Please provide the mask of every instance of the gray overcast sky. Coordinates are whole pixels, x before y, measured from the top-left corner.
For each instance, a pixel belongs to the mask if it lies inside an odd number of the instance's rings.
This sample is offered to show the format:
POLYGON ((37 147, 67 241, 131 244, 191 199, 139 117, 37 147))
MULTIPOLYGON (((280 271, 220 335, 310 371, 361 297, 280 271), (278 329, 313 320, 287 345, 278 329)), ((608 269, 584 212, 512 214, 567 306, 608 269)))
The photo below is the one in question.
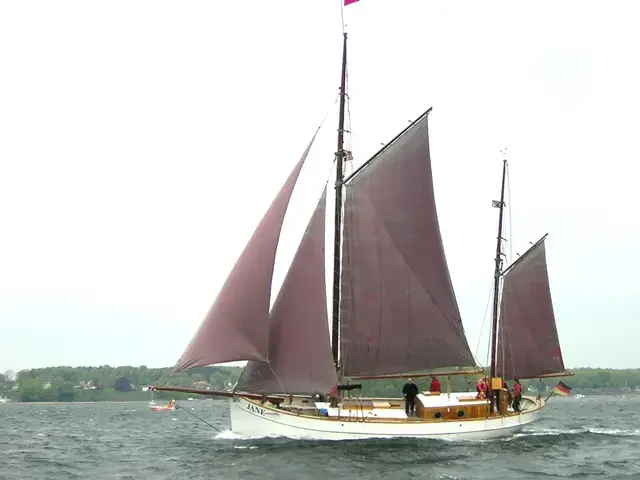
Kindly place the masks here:
MULTIPOLYGON (((133 2, 2 2, 0 13, 0 371, 58 364, 171 365, 179 358, 257 222, 327 111, 327 137, 303 175, 318 187, 326 178, 333 158, 335 122, 333 107, 339 81, 341 37, 340 1, 261 0, 169 2, 156 0, 133 2)), ((497 212, 490 204, 499 194, 501 148, 509 148, 512 217, 508 236, 514 256, 548 231, 547 253, 558 327, 567 366, 640 367, 640 270, 637 174, 640 124, 638 3, 633 1, 441 2, 422 0, 363 0, 344 9, 349 36, 349 83, 352 142, 356 162, 364 160, 429 106, 433 169, 440 220, 448 260, 472 351, 481 337, 479 359, 484 361, 486 325, 481 333, 490 288, 497 212)), ((278 264, 295 248, 295 234, 307 220, 288 218, 278 264)), ((320 191, 310 187, 295 197, 311 206, 320 191)))

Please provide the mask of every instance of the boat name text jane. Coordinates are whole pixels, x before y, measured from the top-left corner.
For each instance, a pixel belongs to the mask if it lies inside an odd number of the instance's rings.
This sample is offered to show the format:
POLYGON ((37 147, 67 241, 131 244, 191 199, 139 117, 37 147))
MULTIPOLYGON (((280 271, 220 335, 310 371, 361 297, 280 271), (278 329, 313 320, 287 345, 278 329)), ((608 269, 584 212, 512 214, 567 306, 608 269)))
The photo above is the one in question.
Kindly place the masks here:
POLYGON ((265 409, 260 407, 258 407, 250 403, 247 403, 246 409, 254 413, 256 413, 263 416, 265 415, 265 409))

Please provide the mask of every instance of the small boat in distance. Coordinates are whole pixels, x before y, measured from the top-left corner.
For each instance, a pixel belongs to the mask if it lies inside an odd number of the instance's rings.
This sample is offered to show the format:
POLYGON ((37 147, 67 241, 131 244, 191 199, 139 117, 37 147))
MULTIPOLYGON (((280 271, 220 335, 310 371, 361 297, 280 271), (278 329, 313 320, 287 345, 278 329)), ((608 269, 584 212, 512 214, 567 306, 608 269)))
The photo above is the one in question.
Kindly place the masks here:
POLYGON ((154 399, 154 392, 153 388, 149 388, 149 390, 151 394, 151 398, 149 402, 149 406, 151 407, 152 406, 157 405, 157 403, 154 399))
POLYGON ((176 405, 175 400, 171 400, 168 404, 164 405, 150 405, 151 410, 154 411, 171 411, 176 410, 176 405))

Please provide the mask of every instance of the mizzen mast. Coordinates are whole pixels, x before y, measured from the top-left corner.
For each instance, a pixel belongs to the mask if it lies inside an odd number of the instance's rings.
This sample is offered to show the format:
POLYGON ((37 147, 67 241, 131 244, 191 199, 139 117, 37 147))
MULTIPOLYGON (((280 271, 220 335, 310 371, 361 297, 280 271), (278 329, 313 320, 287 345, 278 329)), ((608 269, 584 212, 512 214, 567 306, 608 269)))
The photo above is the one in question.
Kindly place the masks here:
POLYGON ((339 350, 340 295, 341 273, 341 238, 342 216, 343 169, 345 153, 344 146, 344 136, 346 89, 347 49, 347 33, 344 31, 341 81, 340 92, 339 115, 338 134, 336 155, 335 212, 334 241, 334 261, 332 307, 332 328, 331 343, 334 362, 338 373, 340 369, 338 356, 339 350))
POLYGON ((498 230, 496 250, 494 280, 494 286, 493 307, 490 352, 491 352, 490 379, 489 387, 492 388, 492 380, 496 375, 497 334, 498 324, 499 287, 501 274, 502 260, 502 239, 503 217, 505 202, 504 202, 506 170, 507 166, 507 160, 503 159, 503 166, 500 202, 493 201, 493 206, 499 209, 499 215, 498 230))

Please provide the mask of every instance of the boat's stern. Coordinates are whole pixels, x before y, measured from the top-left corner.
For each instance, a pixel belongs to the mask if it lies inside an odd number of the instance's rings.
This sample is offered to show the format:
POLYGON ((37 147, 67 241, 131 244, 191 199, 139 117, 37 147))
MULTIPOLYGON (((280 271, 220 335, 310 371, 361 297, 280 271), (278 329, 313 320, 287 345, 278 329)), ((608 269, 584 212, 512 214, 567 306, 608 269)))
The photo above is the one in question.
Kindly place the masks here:
POLYGON ((522 396, 520 403, 520 410, 523 412, 529 412, 541 409, 546 403, 542 397, 522 396))

